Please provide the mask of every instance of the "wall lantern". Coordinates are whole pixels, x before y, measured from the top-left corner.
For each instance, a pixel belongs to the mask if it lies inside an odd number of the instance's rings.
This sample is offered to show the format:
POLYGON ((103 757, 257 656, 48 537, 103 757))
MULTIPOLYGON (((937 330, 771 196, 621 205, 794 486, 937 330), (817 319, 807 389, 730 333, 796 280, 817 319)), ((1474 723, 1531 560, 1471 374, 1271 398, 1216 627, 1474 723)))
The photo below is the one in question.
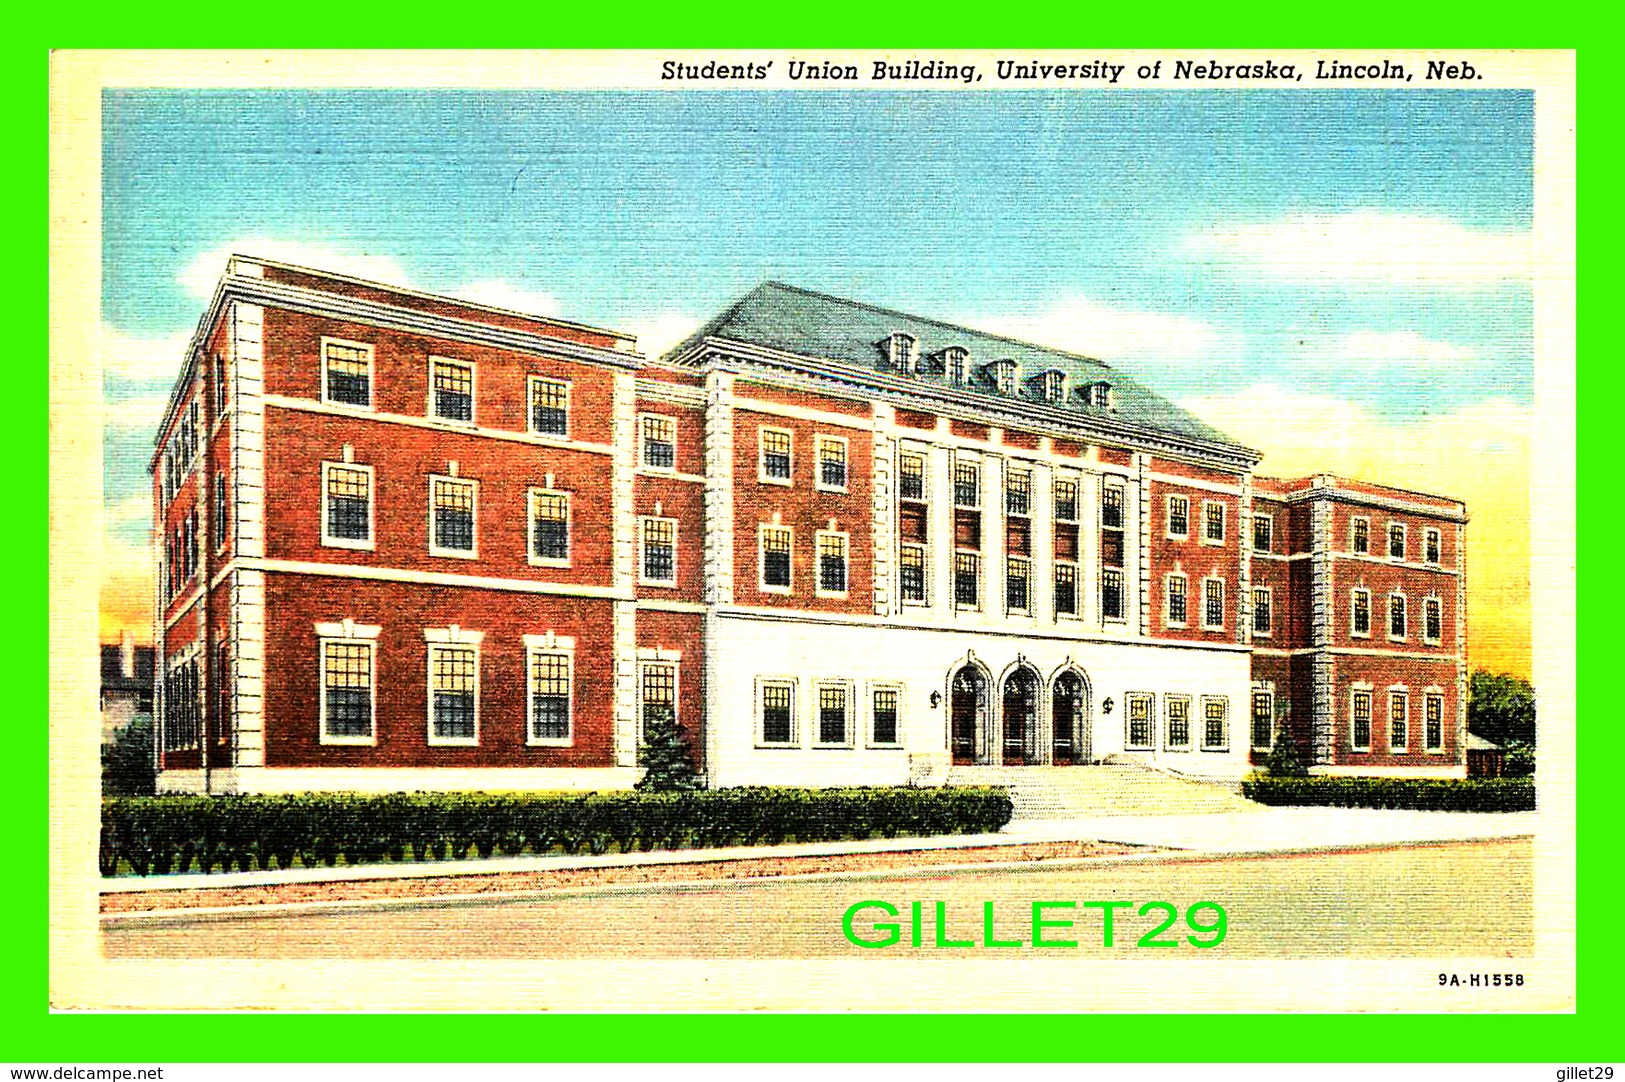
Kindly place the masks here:
POLYGON ((934 690, 930 695, 929 699, 932 710, 940 707, 942 697, 940 692, 934 690))
POLYGON ((1109 715, 1113 711, 1114 702, 1111 697, 1106 697, 1102 703, 1102 710, 1104 714, 1109 715))

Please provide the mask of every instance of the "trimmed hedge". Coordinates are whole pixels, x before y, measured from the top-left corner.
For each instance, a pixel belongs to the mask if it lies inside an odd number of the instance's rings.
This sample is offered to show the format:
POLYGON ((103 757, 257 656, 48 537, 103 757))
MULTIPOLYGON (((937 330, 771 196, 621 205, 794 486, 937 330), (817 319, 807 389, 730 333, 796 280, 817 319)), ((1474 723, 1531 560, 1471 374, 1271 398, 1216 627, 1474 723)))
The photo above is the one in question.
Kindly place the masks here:
POLYGON ((1281 777, 1254 775, 1242 781, 1242 792, 1247 798, 1270 806, 1326 806, 1424 810, 1501 812, 1531 810, 1536 807, 1533 778, 1507 778, 1460 780, 1350 777, 1281 777))
POLYGON ((531 854, 649 850, 946 834, 995 833, 1012 818, 1012 802, 1004 789, 955 787, 939 789, 869 788, 822 789, 740 788, 678 793, 623 792, 586 794, 403 793, 380 796, 326 794, 274 797, 165 796, 116 798, 103 801, 99 865, 102 874, 167 874, 318 866, 455 859, 531 854))

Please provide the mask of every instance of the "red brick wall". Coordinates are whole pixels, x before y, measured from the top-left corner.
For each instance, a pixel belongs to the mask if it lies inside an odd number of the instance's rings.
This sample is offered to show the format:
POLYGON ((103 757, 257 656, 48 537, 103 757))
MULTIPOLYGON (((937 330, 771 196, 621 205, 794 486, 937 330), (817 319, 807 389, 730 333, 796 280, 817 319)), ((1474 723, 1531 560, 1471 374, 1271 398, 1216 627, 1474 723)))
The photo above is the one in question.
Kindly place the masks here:
MULTIPOLYGON (((640 398, 636 407, 639 414, 652 414, 670 418, 675 422, 674 472, 698 476, 704 474, 704 410, 699 408, 640 398)), ((640 466, 642 461, 641 426, 639 421, 639 428, 634 434, 634 454, 640 466)))
MULTIPOLYGON (((676 588, 638 583, 638 597, 699 602, 703 599, 704 519, 704 490, 702 484, 659 475, 639 474, 634 481, 634 509, 637 516, 655 516, 658 502, 660 517, 677 519, 676 588)), ((635 571, 635 578, 641 578, 641 566, 635 571)), ((633 559, 641 561, 641 549, 633 559)), ((634 545, 639 544, 634 534, 634 545)))
POLYGON ((741 380, 735 382, 735 393, 736 397, 848 415, 853 417, 868 418, 873 410, 869 403, 803 391, 772 387, 758 382, 741 380))
POLYGON ((706 719, 704 712, 705 661, 704 657, 703 616, 696 613, 675 613, 641 610, 637 614, 637 647, 679 651, 682 655, 678 662, 678 718, 686 731, 695 754, 696 765, 703 765, 703 750, 706 719))
POLYGON ((1362 560, 1333 560, 1331 641, 1334 645, 1387 650, 1433 653, 1453 658, 1457 643, 1455 620, 1459 603, 1456 578, 1441 573, 1362 560), (1370 638, 1356 638, 1351 635, 1351 592, 1356 586, 1371 590, 1372 621, 1370 638), (1389 639, 1388 595, 1397 589, 1406 596, 1406 636, 1404 642, 1389 639), (1423 643, 1424 598, 1435 595, 1441 599, 1441 638, 1438 645, 1423 643))
POLYGON ((1002 441, 1005 445, 1026 450, 1037 450, 1040 445, 1040 438, 1036 434, 1006 429, 1003 433, 1002 441))
POLYGON ((1333 702, 1334 738, 1334 764, 1358 766, 1437 766, 1443 763, 1455 764, 1464 761, 1456 739, 1457 695, 1455 659, 1426 660, 1339 656, 1334 659, 1333 702), (1351 750, 1352 693, 1356 681, 1371 684, 1373 701, 1371 751, 1358 753, 1351 750), (1390 685, 1401 685, 1409 692, 1409 753, 1390 753, 1388 744, 1389 694, 1390 685), (1442 753, 1424 753, 1424 691, 1432 685, 1443 694, 1443 723, 1444 749, 1442 753))
POLYGON ((1151 554, 1151 632, 1153 637, 1218 642, 1237 642, 1238 594, 1240 587, 1241 524, 1239 520, 1240 497, 1153 480, 1150 484, 1150 520, 1148 542, 1151 554), (1185 628, 1168 628, 1166 624, 1166 575, 1177 570, 1187 576, 1187 619, 1185 628), (1225 622, 1223 631, 1204 630, 1202 626, 1204 611, 1203 578, 1218 577, 1225 582, 1225 622), (1203 501, 1219 503, 1225 508, 1225 533, 1223 545, 1203 544, 1203 501), (1184 539, 1168 537, 1168 496, 1183 495, 1189 500, 1188 533, 1184 539))

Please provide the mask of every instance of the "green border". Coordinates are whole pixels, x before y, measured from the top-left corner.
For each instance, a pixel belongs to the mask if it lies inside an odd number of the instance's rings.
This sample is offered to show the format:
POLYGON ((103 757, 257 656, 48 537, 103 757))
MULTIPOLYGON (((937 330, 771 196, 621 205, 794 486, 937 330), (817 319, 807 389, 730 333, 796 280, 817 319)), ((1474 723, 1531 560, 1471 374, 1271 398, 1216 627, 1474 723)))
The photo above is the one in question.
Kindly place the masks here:
MULTIPOLYGON (((967 1042, 967 1016, 438 1016, 307 1016, 53 1015, 47 1012, 45 694, 37 711, 14 699, 11 773, 5 791, 9 978, 3 982, 4 1058, 22 1063, 438 1060, 719 1061, 1169 1060, 1174 1061, 1539 1061, 1594 1064, 1618 1056, 1622 966, 1614 915, 1621 892, 1616 790, 1595 772, 1578 794, 1580 831, 1578 1012, 1572 1016, 1406 1015, 1370 1020, 1345 1015, 1057 1016, 1041 1038, 1025 1042, 967 1042)), ((1132 12, 1066 7, 1055 11, 988 8, 948 18, 941 4, 902 8, 821 3, 770 15, 767 4, 701 12, 672 4, 638 11, 525 5, 475 14, 431 5, 321 5, 302 1, 261 5, 186 5, 159 12, 144 5, 75 4, 15 25, 5 72, 18 163, 7 173, 14 208, 35 204, 38 178, 44 176, 45 49, 56 47, 672 47, 746 47, 832 45, 1139 47, 1152 38, 1205 47, 1283 47, 1332 40, 1344 46, 1572 48, 1584 40, 1599 66, 1615 60, 1598 35, 1564 11, 1541 10, 1541 22, 1512 23, 1478 5, 1452 10, 1413 4, 1338 6, 1308 17, 1299 6, 1279 13, 1208 4, 1188 12, 1160 5, 1149 32, 1130 23, 1132 12)), ((48 573, 41 532, 7 540, 13 558, 39 577, 11 583, 10 658, 49 662, 37 630, 46 615, 48 573)), ((1592 334, 1599 361, 1586 365, 1581 432, 1600 453, 1584 467, 1587 480, 1612 467, 1612 447, 1599 438, 1619 347, 1592 334)), ((27 279, 27 258, 14 261, 8 274, 16 325, 38 327, 46 290, 27 279)), ((12 423, 2 435, 14 462, 41 463, 46 426, 12 423)), ((13 388, 48 402, 44 365, 13 355, 13 388)), ((1599 655, 1611 631, 1590 595, 1579 639, 1599 655)), ((1609 543, 1597 505, 1589 505, 1586 555, 1609 543)), ((1594 273, 1613 255, 1607 241, 1586 247, 1594 273)), ((1614 728, 1607 715, 1588 729, 1598 743, 1614 728)), ((1021 1032, 1038 1034, 1033 1017, 1008 1016, 1021 1032)), ((996 1016, 977 1015, 975 1029, 999 1026, 996 1016)), ((45 469, 32 470, 43 496, 45 469)), ((1606 69, 1593 88, 1612 82, 1606 69)))

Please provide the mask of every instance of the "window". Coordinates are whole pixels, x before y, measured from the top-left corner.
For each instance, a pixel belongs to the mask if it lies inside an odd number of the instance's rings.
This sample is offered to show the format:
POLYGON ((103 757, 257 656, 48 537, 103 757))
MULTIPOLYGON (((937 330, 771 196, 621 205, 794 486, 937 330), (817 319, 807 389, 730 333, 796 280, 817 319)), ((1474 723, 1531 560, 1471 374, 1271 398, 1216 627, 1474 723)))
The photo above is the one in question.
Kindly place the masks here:
POLYGON ((918 545, 902 545, 899 552, 900 586, 901 600, 905 603, 924 604, 926 599, 925 572, 925 549, 918 545))
POLYGON ((1274 727, 1274 698, 1272 690, 1256 689, 1252 692, 1251 743, 1253 748, 1263 749, 1271 747, 1274 727))
POLYGON ((1408 724, 1408 693, 1401 690, 1391 690, 1389 704, 1390 751, 1401 752, 1408 750, 1409 729, 1408 724))
POLYGON ((965 609, 975 609, 979 604, 980 557, 977 553, 955 552, 954 581, 956 606, 965 609))
POLYGON ((1404 595, 1394 594, 1389 596, 1389 638, 1395 640, 1402 640, 1406 638, 1407 632, 1407 626, 1406 599, 1404 595))
POLYGON ((956 462, 954 468, 954 497, 956 507, 975 508, 979 507, 979 479, 980 475, 979 464, 972 462, 956 462))
MULTIPOLYGON (((371 489, 373 477, 372 467, 345 463, 323 462, 324 498, 322 544, 327 546, 362 549, 372 549, 373 545, 371 489)), ((223 519, 223 508, 217 508, 217 518, 223 519)), ((223 535, 216 544, 224 543, 223 535)))
POLYGON ((641 580, 644 584, 676 586, 675 547, 677 524, 675 519, 648 517, 640 517, 641 580))
POLYGON ((463 644, 429 643, 430 704, 429 744, 434 745, 472 745, 478 743, 477 706, 478 678, 478 650, 476 645, 463 644))
POLYGON ((570 496, 566 493, 534 488, 529 490, 531 535, 531 563, 566 567, 570 561, 570 496))
POLYGON ((1126 747, 1132 749, 1149 749, 1152 745, 1152 727, 1153 697, 1147 694, 1131 693, 1125 696, 1125 705, 1127 729, 1126 736, 1126 747))
POLYGON ((1253 518, 1253 551, 1267 553, 1272 550, 1273 532, 1273 520, 1270 516, 1256 515, 1253 518))
POLYGON ((922 455, 905 453, 899 456, 899 498, 910 500, 924 500, 924 459, 922 455))
POLYGON ((677 700, 677 669, 675 664, 670 662, 644 662, 640 668, 639 745, 645 743, 651 727, 657 723, 676 720, 677 700))
POLYGON ((476 554, 476 522, 477 482, 470 480, 445 477, 431 477, 431 535, 430 554, 437 556, 472 557, 476 554))
POLYGON ((528 743, 534 745, 568 745, 571 741, 572 666, 570 653, 531 649, 529 653, 529 724, 528 743))
POLYGON ((792 477, 792 434, 785 430, 762 428, 759 432, 759 482, 790 485, 792 477))
POLYGON ((213 371, 215 416, 217 420, 226 414, 229 402, 229 386, 227 380, 227 366, 225 357, 221 354, 215 354, 213 358, 213 371))
POLYGON ((949 347, 943 351, 945 370, 952 384, 956 386, 962 386, 966 381, 968 374, 968 351, 961 347, 949 347))
POLYGON ((1353 751, 1367 751, 1370 747, 1372 712, 1372 692, 1365 690, 1355 690, 1352 694, 1351 710, 1352 714, 1351 737, 1353 751))
POLYGON ((1253 588, 1252 593, 1252 629, 1255 635, 1270 635, 1272 622, 1272 590, 1268 588, 1253 588))
POLYGON ((1225 520, 1226 508, 1224 504, 1213 501, 1203 501, 1203 544, 1222 545, 1225 540, 1225 520))
POLYGON ((1055 519, 1060 522, 1075 522, 1077 518, 1077 497, 1078 487, 1076 482, 1071 480, 1056 480, 1053 487, 1055 507, 1055 519))
POLYGON ((823 683, 818 686, 819 713, 818 720, 818 744, 826 746, 845 746, 850 744, 849 711, 849 688, 843 683, 823 683))
POLYGON ((839 491, 846 491, 848 483, 848 440, 838 437, 820 436, 818 440, 818 450, 819 470, 817 487, 822 490, 839 491))
POLYGON ((1406 555, 1406 528, 1403 524, 1395 523, 1390 523, 1387 530, 1388 542, 1388 554, 1391 559, 1403 560, 1406 555))
POLYGON ((1103 527, 1121 529, 1123 525, 1124 489, 1121 484, 1107 484, 1103 489, 1101 522, 1103 527))
POLYGON ((1441 559, 1441 534, 1439 530, 1430 528, 1424 532, 1424 555, 1426 563, 1435 565, 1439 564, 1441 559))
POLYGON ((1424 699, 1425 721, 1425 750, 1430 751, 1440 751, 1443 747, 1443 696, 1438 694, 1427 694, 1424 699))
POLYGON ((672 470, 675 466, 675 421, 669 417, 654 415, 642 415, 640 419, 640 461, 644 467, 662 470, 672 470))
POLYGON ((1031 564, 1029 559, 1017 557, 1010 557, 1007 562, 1007 607, 1010 612, 1025 613, 1030 609, 1030 586, 1031 564))
POLYGON ((1047 401, 1058 404, 1064 402, 1066 397, 1066 384, 1067 378, 1064 372, 1054 369, 1046 371, 1043 375, 1043 393, 1047 401))
POLYGON ((1442 637, 1442 601, 1437 598, 1426 598, 1424 602, 1424 620, 1423 637, 1425 642, 1436 645, 1442 637))
POLYGON ((792 588, 792 573, 791 568, 793 533, 791 528, 763 525, 759 529, 760 562, 759 584, 763 591, 789 593, 792 588))
POLYGON ((1111 387, 1108 382, 1100 381, 1088 384, 1085 389, 1086 404, 1092 407, 1101 408, 1109 408, 1111 404, 1111 387))
POLYGON ((1123 596, 1123 575, 1121 570, 1109 568, 1102 571, 1102 587, 1101 606, 1103 619, 1124 619, 1123 596))
POLYGON ((531 375, 528 380, 529 414, 531 431, 538 434, 564 436, 568 435, 568 421, 570 394, 570 386, 568 382, 531 375))
POLYGON ((1171 696, 1166 697, 1166 744, 1172 750, 1188 750, 1191 743, 1190 716, 1190 698, 1183 696, 1171 696))
POLYGON ((218 724, 217 737, 223 743, 234 738, 235 728, 232 722, 232 687, 230 663, 230 642, 223 641, 218 644, 216 653, 215 682, 218 724))
POLYGON ((1222 630, 1224 625, 1225 603, 1225 583, 1223 579, 1207 578, 1203 580, 1203 628, 1211 630, 1222 630))
POLYGON ((890 335, 887 340, 888 359, 894 370, 906 374, 914 374, 917 369, 917 343, 915 338, 905 333, 897 332, 890 335))
POLYGON ((900 692, 898 688, 888 687, 872 689, 872 707, 870 740, 872 744, 890 746, 900 744, 899 718, 900 692))
POLYGON ((1369 554, 1369 519, 1362 517, 1351 518, 1351 551, 1356 554, 1369 554))
POLYGON ((1169 627, 1186 627, 1188 617, 1187 576, 1181 573, 1170 573, 1166 580, 1166 605, 1165 622, 1169 627))
POLYGON ((1228 746, 1228 700, 1221 697, 1204 697, 1202 701, 1204 722, 1203 750, 1225 750, 1228 746))
POLYGON ((1188 538, 1189 526, 1189 497, 1171 494, 1167 500, 1167 536, 1174 538, 1188 538))
POLYGON ((472 365, 451 360, 430 358, 431 382, 430 408, 432 418, 457 422, 469 423, 474 420, 473 392, 474 369, 472 365))
POLYGON ((322 339, 323 379, 322 397, 324 402, 366 408, 371 408, 371 383, 373 351, 371 346, 329 339, 322 339))
POLYGON ((218 473, 215 477, 214 504, 211 526, 213 546, 218 550, 225 546, 228 534, 228 519, 229 499, 227 481, 224 475, 218 473))
POLYGON ((1006 474, 1005 501, 1006 515, 1028 516, 1030 507, 1031 473, 1027 471, 1013 470, 1006 474))
POLYGON ((848 535, 843 533, 820 531, 816 537, 818 552, 818 596, 845 596, 848 589, 848 535))
POLYGON ((1019 368, 1016 362, 1010 359, 1002 359, 989 366, 997 392, 1006 395, 1014 395, 1017 389, 1019 368))
POLYGON ((1058 562, 1055 566, 1055 586, 1054 599, 1057 615, 1077 616, 1077 569, 1075 564, 1058 562))
POLYGON ((1371 595, 1369 590, 1357 588, 1351 592, 1351 619, 1350 632, 1352 637, 1369 637, 1371 621, 1371 595))
POLYGON ((760 714, 760 740, 763 745, 792 745, 796 743, 794 708, 795 689, 793 682, 780 680, 764 680, 759 684, 760 714))
POLYGON ((369 640, 345 639, 322 639, 321 644, 321 680, 323 690, 321 708, 321 738, 323 743, 370 744, 374 742, 374 675, 375 643, 369 640))

